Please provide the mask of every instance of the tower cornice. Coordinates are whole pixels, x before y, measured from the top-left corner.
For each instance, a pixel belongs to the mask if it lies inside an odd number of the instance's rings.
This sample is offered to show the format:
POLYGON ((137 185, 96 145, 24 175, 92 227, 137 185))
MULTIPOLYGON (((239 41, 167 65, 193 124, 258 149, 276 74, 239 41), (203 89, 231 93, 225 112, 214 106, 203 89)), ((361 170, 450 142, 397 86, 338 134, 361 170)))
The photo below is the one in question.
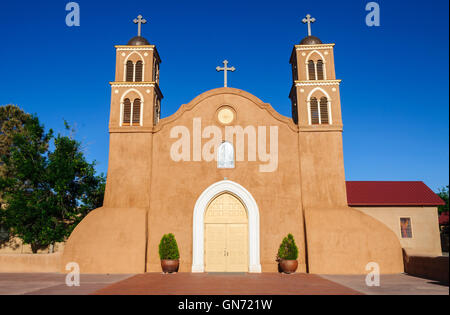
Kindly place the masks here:
POLYGON ((113 47, 115 47, 117 51, 134 51, 138 50, 143 51, 154 51, 154 54, 157 59, 159 63, 161 63, 161 59, 159 55, 158 51, 155 45, 138 45, 134 46, 126 45, 117 45, 113 47))
POLYGON ((323 44, 305 45, 296 45, 294 46, 296 50, 303 50, 320 49, 334 49, 332 48, 336 45, 333 43, 331 44, 323 44))
POLYGON ((340 85, 340 84, 342 80, 315 80, 311 81, 294 81, 294 85, 297 86, 323 86, 340 85))
POLYGON ((108 82, 111 86, 111 88, 133 88, 140 87, 144 88, 146 87, 155 88, 156 91, 162 100, 164 97, 160 89, 158 84, 155 82, 120 82, 114 81, 116 82, 108 82))
POLYGON ((138 49, 143 50, 152 50, 157 47, 154 46, 156 45, 132 45, 134 46, 126 45, 115 45, 114 47, 119 50, 134 50, 138 49))

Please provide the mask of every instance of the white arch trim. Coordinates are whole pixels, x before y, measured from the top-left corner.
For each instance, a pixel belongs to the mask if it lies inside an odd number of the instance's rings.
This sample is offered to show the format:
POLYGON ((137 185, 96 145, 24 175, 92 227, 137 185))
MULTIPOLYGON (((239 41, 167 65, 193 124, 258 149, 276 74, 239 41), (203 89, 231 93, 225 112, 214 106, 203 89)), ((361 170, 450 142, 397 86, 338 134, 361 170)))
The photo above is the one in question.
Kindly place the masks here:
POLYGON ((127 90, 123 93, 123 94, 121 98, 121 102, 123 102, 127 95, 131 92, 136 92, 139 96, 142 102, 144 101, 144 99, 143 95, 139 90, 132 88, 127 90))
POLYGON ((313 89, 308 95, 307 100, 310 101, 312 96, 316 91, 320 91, 326 96, 329 101, 331 101, 331 98, 327 92, 323 89, 319 87, 317 87, 313 89))
POLYGON ((305 61, 306 65, 308 63, 311 56, 312 55, 315 53, 316 53, 321 57, 324 64, 326 63, 326 60, 324 56, 317 50, 314 50, 310 52, 307 56, 305 60, 307 61, 305 61))
POLYGON ((138 52, 136 51, 134 51, 128 55, 124 61, 124 65, 126 64, 129 59, 133 54, 137 54, 140 58, 143 63, 144 64, 145 64, 145 60, 143 56, 138 52))
POLYGON ((223 193, 229 192, 237 197, 242 201, 248 212, 249 240, 249 273, 261 273, 260 256, 260 233, 259 210, 256 202, 251 194, 242 186, 232 181, 225 180, 216 183, 207 188, 198 199, 195 205, 193 220, 193 255, 192 272, 197 273, 204 272, 205 268, 204 263, 204 220, 205 212, 209 203, 217 196, 223 193))
MULTIPOLYGON (((142 69, 142 81, 146 81, 144 80, 145 76, 145 60, 143 56, 138 52, 136 51, 134 51, 128 55, 124 61, 124 76, 123 81, 126 81, 126 65, 129 59, 133 54, 137 54, 140 58, 143 64, 142 69)), ((133 81, 135 81, 136 72, 136 68, 134 66, 133 68, 133 81)), ((135 65, 134 62, 133 64, 135 65)))

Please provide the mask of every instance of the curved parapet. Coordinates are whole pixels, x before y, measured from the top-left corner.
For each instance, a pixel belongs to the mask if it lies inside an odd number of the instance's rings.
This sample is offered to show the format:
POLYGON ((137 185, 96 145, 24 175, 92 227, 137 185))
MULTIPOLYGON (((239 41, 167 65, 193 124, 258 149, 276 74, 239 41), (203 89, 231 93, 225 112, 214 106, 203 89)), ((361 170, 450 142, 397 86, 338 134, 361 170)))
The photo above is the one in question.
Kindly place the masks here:
POLYGON ((141 273, 145 272, 146 234, 146 209, 142 208, 106 208, 102 207, 93 211, 80 222, 71 235, 66 244, 61 263, 61 271, 66 272, 65 267, 67 263, 74 262, 79 264, 81 273, 141 273))
POLYGON ((371 270, 367 271, 366 266, 373 262, 379 265, 381 274, 395 274, 404 272, 402 250, 399 240, 392 230, 379 221, 357 210, 350 208, 337 208, 333 209, 305 209, 305 218, 308 252, 308 258, 309 272, 315 274, 368 274, 371 270))

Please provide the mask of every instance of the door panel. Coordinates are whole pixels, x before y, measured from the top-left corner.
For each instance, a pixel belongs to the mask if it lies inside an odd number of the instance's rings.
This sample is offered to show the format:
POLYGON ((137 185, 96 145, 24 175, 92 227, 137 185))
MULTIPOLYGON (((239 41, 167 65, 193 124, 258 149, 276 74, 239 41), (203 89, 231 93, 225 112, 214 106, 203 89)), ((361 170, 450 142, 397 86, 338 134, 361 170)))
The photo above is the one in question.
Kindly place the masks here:
POLYGON ((226 236, 227 230, 227 226, 224 224, 205 224, 205 270, 208 272, 222 272, 226 270, 226 254, 227 240, 226 236))
POLYGON ((205 216, 205 270, 208 272, 248 272, 248 223, 247 212, 242 202, 232 194, 224 193, 215 198, 208 206, 205 216))
POLYGON ((227 272, 248 272, 248 254, 247 245, 248 243, 247 238, 247 224, 227 224, 227 272))

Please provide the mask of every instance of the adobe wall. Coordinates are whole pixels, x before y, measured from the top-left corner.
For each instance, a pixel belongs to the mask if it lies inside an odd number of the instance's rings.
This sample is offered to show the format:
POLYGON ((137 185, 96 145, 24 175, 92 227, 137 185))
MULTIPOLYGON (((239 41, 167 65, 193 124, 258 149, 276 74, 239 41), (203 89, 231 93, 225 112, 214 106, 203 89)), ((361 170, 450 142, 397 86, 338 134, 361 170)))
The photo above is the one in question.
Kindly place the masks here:
POLYGON ((97 273, 101 274, 112 273, 145 273, 146 223, 147 208, 109 208, 103 207, 90 212, 74 230, 66 244, 60 266, 60 272, 66 272, 65 267, 67 263, 74 262, 79 264, 81 273, 97 273))
POLYGON ((305 218, 308 249, 309 272, 315 274, 367 274, 366 267, 368 263, 374 262, 379 265, 381 274, 393 274, 402 273, 404 269, 402 255, 402 249, 396 235, 387 227, 377 220, 357 210, 346 207, 347 208, 334 208, 328 209, 322 208, 305 210, 305 218))
POLYGON ((110 141, 108 171, 104 202, 104 207, 109 208, 148 208, 150 204, 151 170, 152 156, 152 133, 142 133, 124 132, 122 133, 110 133, 110 141))
MULTIPOLYGON (((0 254, 32 254, 31 245, 22 243, 24 242, 18 237, 11 237, 8 241, 4 242, 0 242, 0 254)), ((61 242, 55 244, 53 248, 53 253, 62 252, 64 248, 65 243, 61 242)), ((50 251, 49 247, 38 250, 37 254, 48 254, 50 251)))
POLYGON ((308 250, 309 272, 342 274, 349 273, 366 274, 365 266, 372 261, 380 263, 383 273, 398 273, 403 271, 400 243, 394 233, 380 222, 361 212, 347 207, 342 147, 341 126, 331 126, 318 132, 304 126, 299 136, 298 129, 291 119, 280 115, 269 105, 248 93, 237 89, 222 88, 206 92, 178 110, 175 114, 160 121, 151 133, 146 132, 136 133, 126 129, 122 132, 115 128, 111 134, 110 160, 104 207, 89 214, 72 233, 64 252, 62 266, 69 262, 79 262, 82 273, 133 273, 161 271, 158 247, 162 234, 174 233, 179 246, 181 258, 180 272, 190 272, 192 267, 193 217, 195 203, 205 189, 215 183, 226 179, 238 183, 251 193, 259 208, 260 224, 260 261, 263 272, 278 272, 275 257, 282 239, 289 233, 293 234, 299 248, 299 272, 306 272, 306 249, 308 250), (237 117, 232 126, 266 126, 266 152, 270 146, 269 127, 278 126, 278 166, 274 172, 260 172, 260 165, 266 163, 259 160, 249 162, 246 148, 243 162, 236 159, 236 167, 232 169, 218 169, 216 161, 194 161, 194 118, 201 118, 201 133, 206 126, 218 126, 224 137, 226 128, 217 122, 216 115, 218 108, 226 104, 233 107, 237 117), (179 138, 171 139, 171 129, 178 126, 184 126, 189 130, 190 152, 189 161, 176 162, 171 157, 171 147, 179 138), (305 239, 304 219, 306 223, 307 243, 305 239))
POLYGON ((296 127, 291 120, 278 114, 268 105, 264 104, 255 97, 243 91, 227 88, 223 88, 206 92, 187 105, 183 105, 177 113, 161 121, 154 136, 151 200, 148 222, 149 233, 147 271, 157 272, 161 270, 158 254, 158 245, 163 234, 174 233, 180 249, 181 261, 180 272, 190 272, 192 263, 193 223, 193 215, 195 203, 205 189, 214 183, 227 179, 240 184, 250 192, 256 201, 260 212, 260 237, 261 263, 263 272, 277 272, 275 257, 282 239, 290 232, 294 235, 300 250, 300 272, 305 272, 305 249, 300 191, 298 149, 296 127), (217 169, 217 161, 207 162, 174 162, 170 157, 170 147, 178 139, 170 139, 170 130, 176 126, 186 126, 193 135, 193 118, 202 117, 202 127, 213 125, 220 127, 224 136, 224 127, 219 124, 215 118, 217 109, 225 103, 236 109, 237 120, 232 124, 244 127, 251 126, 267 126, 267 152, 269 147, 269 126, 278 126, 279 153, 278 169, 271 173, 261 173, 258 166, 264 162, 247 162, 247 149, 245 153, 245 162, 236 161, 236 169, 217 169))
POLYGON ((411 255, 426 256, 442 256, 439 226, 438 211, 437 207, 354 207, 359 210, 373 217, 383 223, 393 231, 401 243, 402 248, 406 248, 411 255), (402 217, 411 218, 412 232, 413 237, 409 239, 401 237, 400 220, 402 217))
POLYGON ((411 255, 406 249, 403 253, 404 257, 405 272, 413 276, 420 277, 432 280, 438 281, 444 284, 449 284, 449 257, 440 256, 436 257, 430 256, 419 256, 411 255))
POLYGON ((0 273, 50 273, 59 272, 60 270, 62 252, 51 254, 0 254, 0 273))

